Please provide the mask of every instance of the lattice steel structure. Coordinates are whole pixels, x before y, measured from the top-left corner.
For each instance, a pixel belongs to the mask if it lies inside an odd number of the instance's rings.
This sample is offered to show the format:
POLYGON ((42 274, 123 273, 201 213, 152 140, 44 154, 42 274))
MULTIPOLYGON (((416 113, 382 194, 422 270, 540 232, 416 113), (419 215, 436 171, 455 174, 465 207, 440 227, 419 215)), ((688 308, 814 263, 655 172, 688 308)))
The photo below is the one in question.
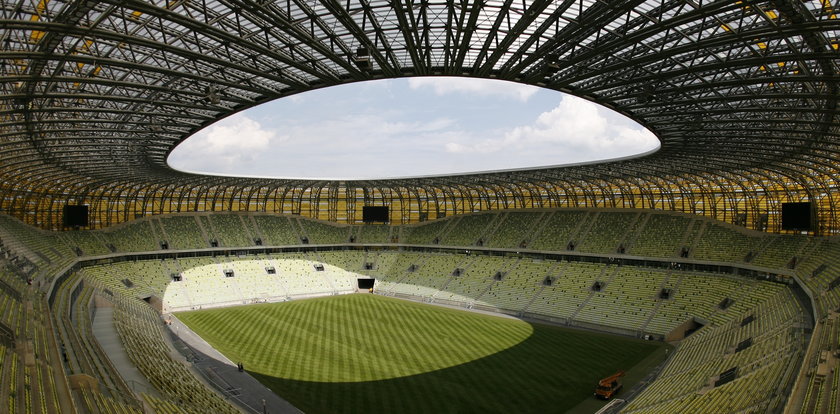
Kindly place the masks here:
POLYGON ((820 234, 840 232, 837 174, 840 142, 837 101, 840 24, 829 0, 713 1, 677 0, 438 1, 330 0, 114 0, 109 1, 3 0, 0 27, 0 210, 43 228, 59 228, 61 207, 68 202, 90 204, 93 227, 103 227, 141 215, 199 210, 284 212, 346 222, 359 221, 363 204, 390 205, 394 222, 407 222, 485 209, 579 206, 661 208, 711 216, 755 228, 778 231, 780 202, 809 200, 818 204, 820 234), (316 88, 364 80, 423 75, 467 76, 502 79, 541 86, 580 96, 621 112, 651 129, 663 143, 660 151, 635 160, 579 166, 422 178, 352 181, 230 178, 185 174, 166 165, 167 154, 188 135, 227 115, 267 101, 316 88))

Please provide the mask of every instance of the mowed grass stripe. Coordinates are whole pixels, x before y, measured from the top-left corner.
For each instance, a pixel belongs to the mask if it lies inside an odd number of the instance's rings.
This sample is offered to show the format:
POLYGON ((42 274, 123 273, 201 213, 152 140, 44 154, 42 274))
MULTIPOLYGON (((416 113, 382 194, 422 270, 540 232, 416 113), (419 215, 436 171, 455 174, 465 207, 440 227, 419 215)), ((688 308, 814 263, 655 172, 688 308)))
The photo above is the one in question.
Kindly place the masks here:
MULTIPOLYGON (((209 318, 196 318, 195 323, 202 325, 230 326, 225 332, 205 335, 208 342, 218 343, 217 349, 236 360, 252 359, 259 366, 267 366, 266 374, 283 367, 287 378, 306 380, 358 381, 379 379, 420 373, 462 363, 491 354, 521 341, 530 333, 530 326, 520 323, 500 340, 476 336, 460 338, 461 330, 470 331, 469 326, 462 321, 464 313, 451 311, 428 315, 416 308, 375 303, 362 306, 354 312, 351 300, 338 306, 320 306, 315 302, 305 301, 287 304, 285 306, 300 305, 300 317, 286 318, 281 312, 274 320, 283 320, 283 327, 275 327, 276 323, 264 323, 259 313, 253 317, 244 315, 240 308, 205 311, 210 313, 221 311, 228 315, 209 318), (276 348, 276 339, 270 343, 266 341, 278 328, 288 335, 282 339, 292 347, 285 346, 282 354, 287 359, 286 363, 265 352, 276 348), (352 330, 341 336, 342 329, 328 322, 328 315, 350 315, 340 324, 352 326, 352 330), (250 319, 260 321, 261 335, 254 337, 245 328, 248 324, 230 322, 250 319), (345 361, 351 365, 351 369, 338 378, 328 373, 328 369, 336 369, 345 361), (371 364, 366 361, 368 354, 379 353, 378 364, 371 364), (239 338, 248 338, 250 346, 241 347, 239 338), (422 349, 421 353, 405 352, 411 349, 422 349), (399 329, 396 335, 388 329, 399 329)), ((252 305, 256 309, 266 305, 252 305)))
POLYGON ((560 328, 370 295, 346 295, 318 299, 181 313, 180 318, 215 347, 233 360, 244 362, 247 370, 280 395, 308 413, 374 413, 563 412, 589 397, 597 380, 620 369, 628 369, 662 345, 654 343, 560 328))

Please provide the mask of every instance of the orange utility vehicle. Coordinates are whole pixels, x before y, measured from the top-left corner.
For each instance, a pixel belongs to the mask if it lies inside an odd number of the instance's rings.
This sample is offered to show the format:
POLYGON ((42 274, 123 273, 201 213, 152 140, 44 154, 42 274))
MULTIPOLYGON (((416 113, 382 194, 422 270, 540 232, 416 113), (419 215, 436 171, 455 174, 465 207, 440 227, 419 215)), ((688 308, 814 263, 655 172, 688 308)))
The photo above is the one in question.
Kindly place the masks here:
POLYGON ((606 400, 610 399, 616 395, 622 387, 622 384, 620 378, 625 375, 625 371, 618 371, 618 372, 610 376, 600 380, 595 390, 595 397, 606 400))

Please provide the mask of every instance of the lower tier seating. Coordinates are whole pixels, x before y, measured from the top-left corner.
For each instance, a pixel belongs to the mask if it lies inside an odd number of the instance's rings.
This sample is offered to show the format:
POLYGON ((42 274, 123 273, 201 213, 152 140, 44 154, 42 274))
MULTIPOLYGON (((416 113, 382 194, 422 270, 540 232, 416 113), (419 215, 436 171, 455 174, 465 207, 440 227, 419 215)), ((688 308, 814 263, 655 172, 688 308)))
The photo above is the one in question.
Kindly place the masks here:
POLYGON ((234 414, 240 412, 212 391, 205 387, 182 362, 175 360, 163 339, 162 322, 160 318, 151 307, 141 301, 116 295, 115 322, 121 340, 132 362, 162 395, 188 413, 202 414, 207 413, 227 413, 234 414))

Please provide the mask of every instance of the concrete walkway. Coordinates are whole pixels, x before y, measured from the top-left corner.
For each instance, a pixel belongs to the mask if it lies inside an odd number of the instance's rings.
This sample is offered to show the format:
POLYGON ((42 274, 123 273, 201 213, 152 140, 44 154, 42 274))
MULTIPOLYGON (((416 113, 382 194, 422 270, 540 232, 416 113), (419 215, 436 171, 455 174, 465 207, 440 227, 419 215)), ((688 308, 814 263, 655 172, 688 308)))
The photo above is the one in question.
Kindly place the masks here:
POLYGON ((140 398, 140 393, 147 393, 160 399, 160 395, 157 391, 139 371, 130 360, 121 343, 114 322, 113 313, 115 308, 111 307, 98 307, 92 323, 92 329, 95 337, 102 349, 110 360, 112 364, 135 394, 140 398))
POLYGON ((236 364, 217 351, 199 336, 185 325, 173 315, 168 315, 172 323, 168 326, 172 340, 172 344, 192 365, 193 369, 203 376, 205 381, 222 393, 225 398, 235 403, 247 412, 254 413, 279 414, 298 414, 302 412, 270 390, 246 372, 239 372, 236 364))

